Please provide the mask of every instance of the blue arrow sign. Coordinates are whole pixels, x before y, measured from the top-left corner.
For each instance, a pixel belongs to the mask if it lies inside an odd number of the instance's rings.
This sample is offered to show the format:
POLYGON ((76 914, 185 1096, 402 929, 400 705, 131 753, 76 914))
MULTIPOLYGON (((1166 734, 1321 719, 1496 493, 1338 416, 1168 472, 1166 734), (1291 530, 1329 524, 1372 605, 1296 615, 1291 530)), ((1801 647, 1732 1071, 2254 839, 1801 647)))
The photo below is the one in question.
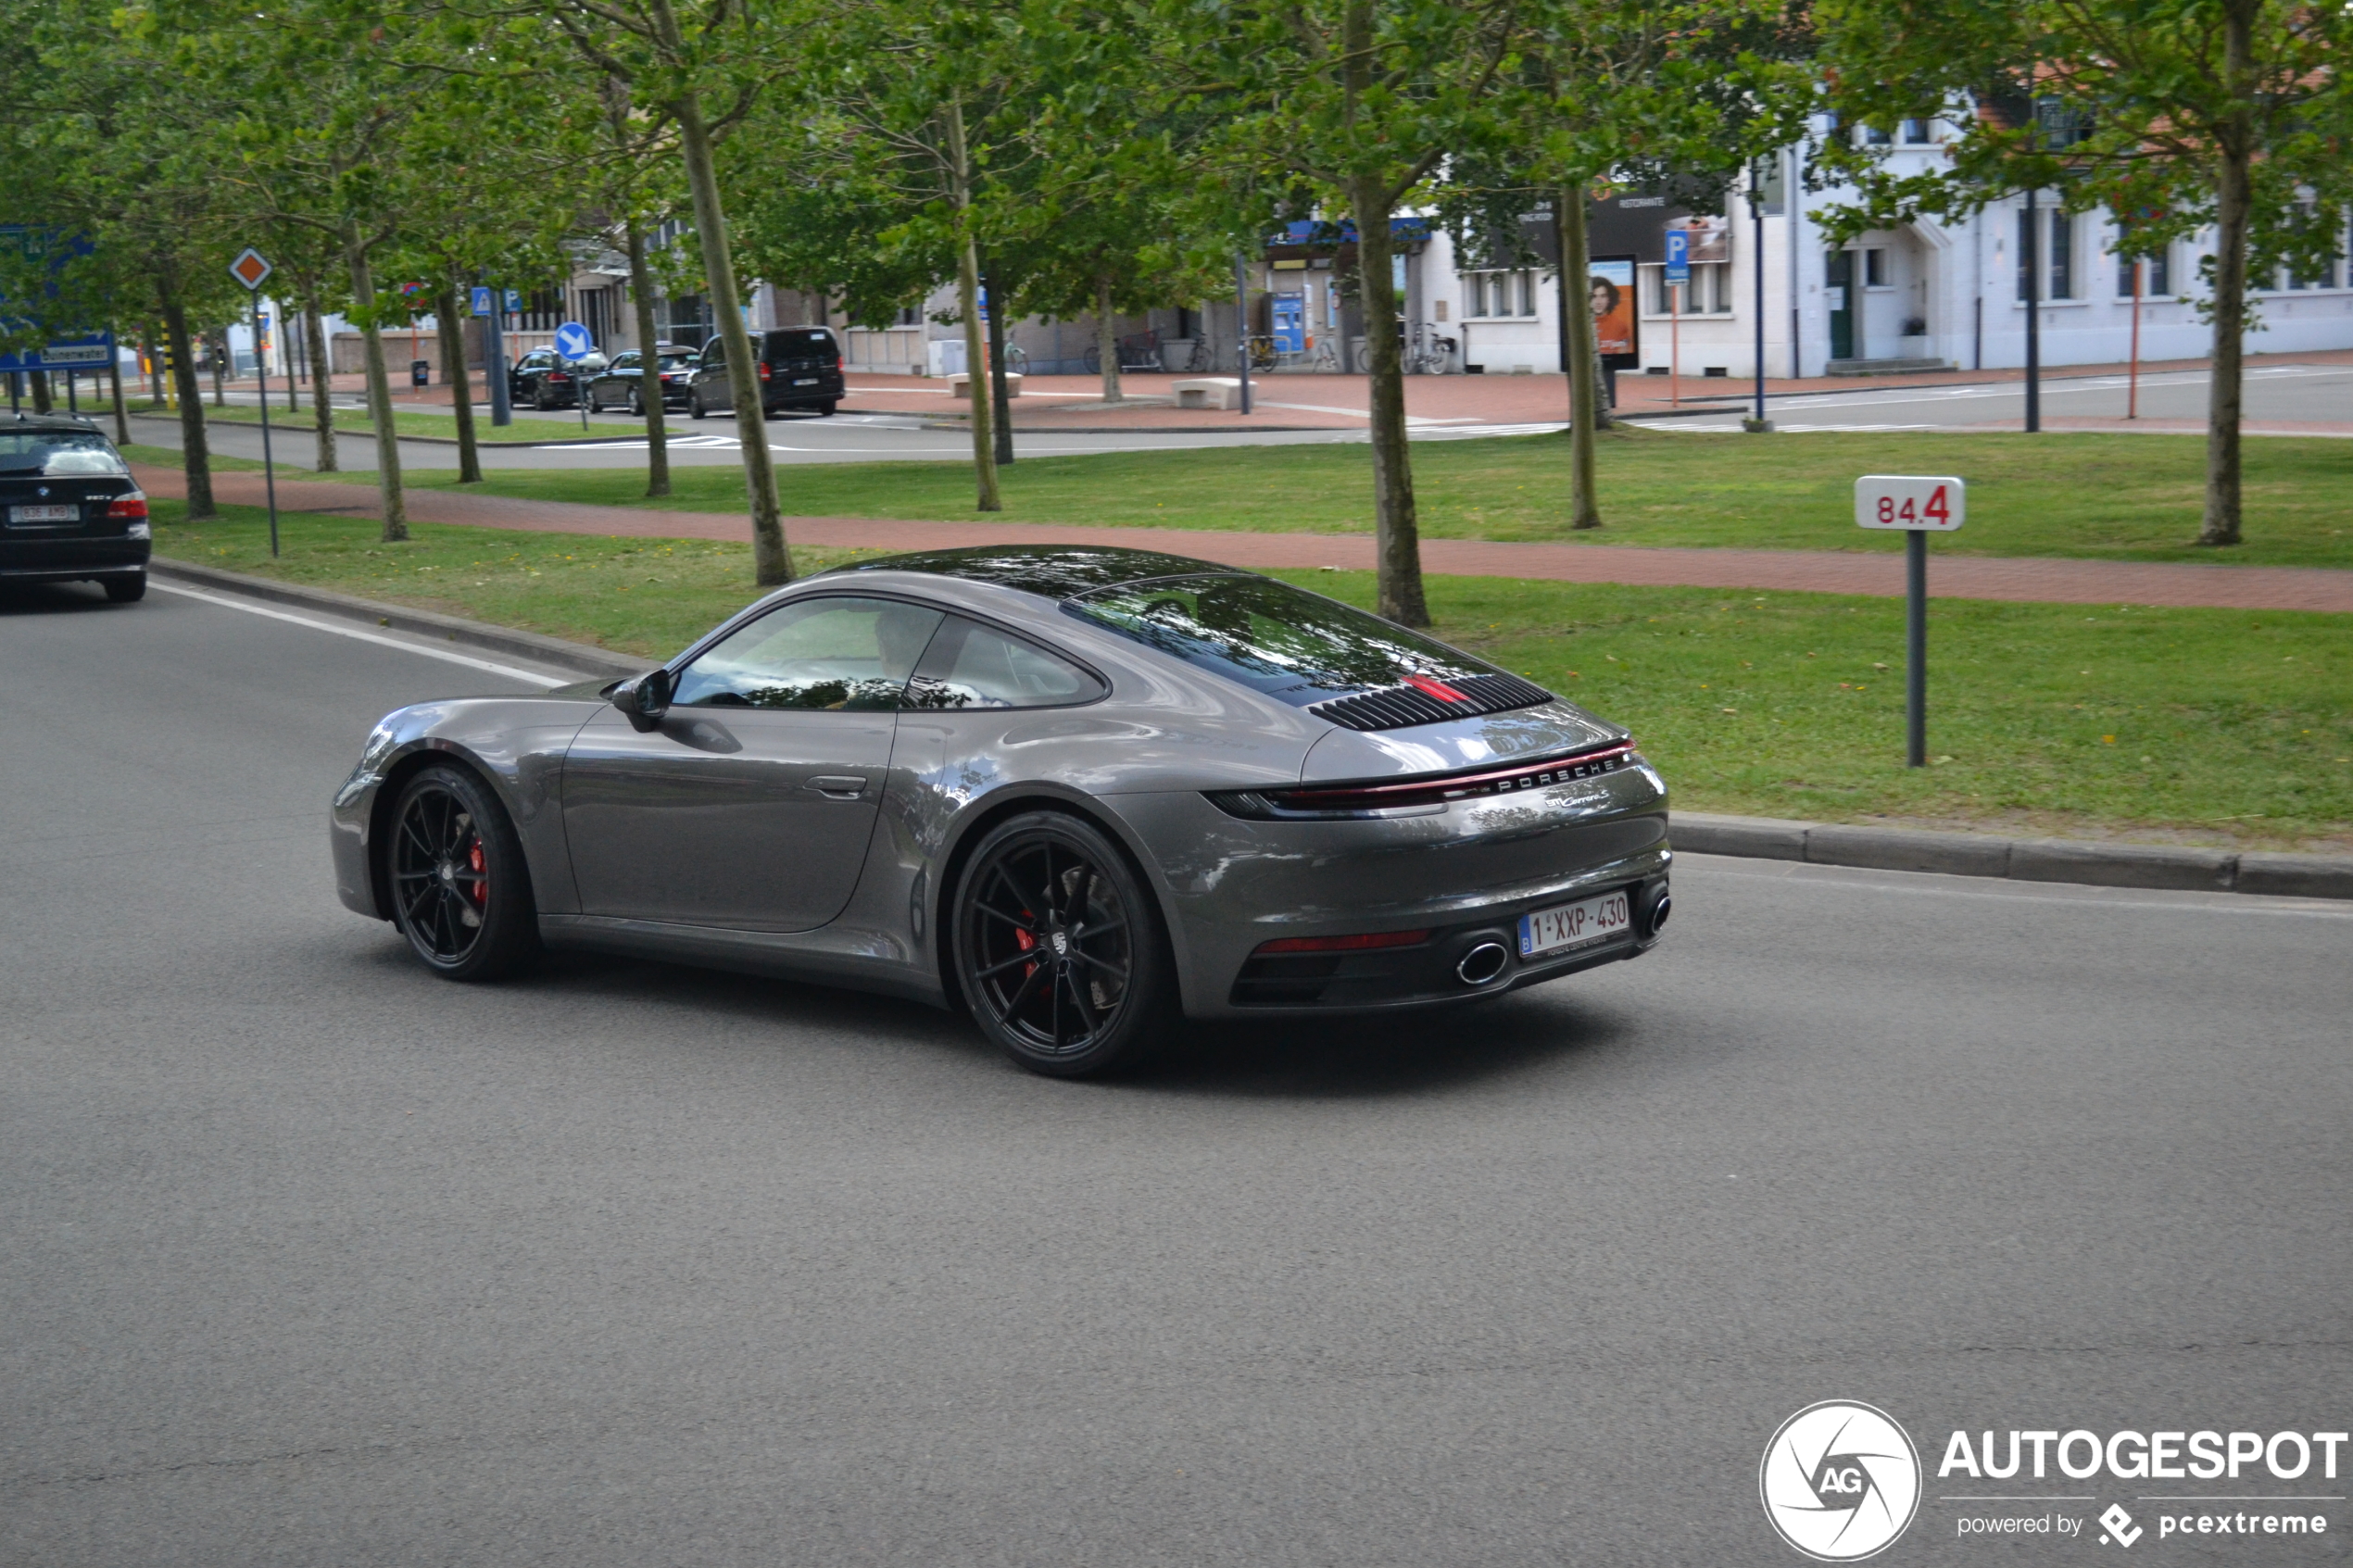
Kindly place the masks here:
POLYGON ((575 322, 564 322, 557 328, 554 334, 554 346, 558 354, 569 361, 580 361, 596 352, 593 340, 586 327, 575 322))
POLYGON ((1690 233, 1684 230, 1667 230, 1665 233, 1666 249, 1665 280, 1668 284, 1687 284, 1690 280, 1690 233))

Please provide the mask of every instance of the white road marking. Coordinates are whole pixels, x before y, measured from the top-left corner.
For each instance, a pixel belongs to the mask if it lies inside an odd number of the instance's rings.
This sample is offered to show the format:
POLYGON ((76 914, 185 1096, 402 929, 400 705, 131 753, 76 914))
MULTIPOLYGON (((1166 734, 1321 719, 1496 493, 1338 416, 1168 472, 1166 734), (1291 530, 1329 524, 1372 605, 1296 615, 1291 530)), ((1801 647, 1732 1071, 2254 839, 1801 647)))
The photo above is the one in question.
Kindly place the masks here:
POLYGON ((388 636, 333 621, 315 619, 158 581, 150 576, 150 587, 210 604, 483 671, 547 688, 573 684, 573 677, 554 675, 388 636))

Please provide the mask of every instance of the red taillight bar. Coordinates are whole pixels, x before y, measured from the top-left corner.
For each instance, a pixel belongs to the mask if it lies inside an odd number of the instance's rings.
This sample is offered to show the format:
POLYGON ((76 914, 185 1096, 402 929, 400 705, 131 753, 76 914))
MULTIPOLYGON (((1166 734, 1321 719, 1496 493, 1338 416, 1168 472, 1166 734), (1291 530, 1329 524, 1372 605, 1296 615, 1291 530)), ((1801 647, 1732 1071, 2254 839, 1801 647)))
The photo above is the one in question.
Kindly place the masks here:
POLYGON ((112 499, 106 515, 111 520, 144 520, 150 516, 147 500, 143 493, 135 491, 112 499))
POLYGON ((1339 952, 1399 947, 1417 945, 1427 940, 1431 934, 1428 929, 1397 932, 1353 935, 1333 936, 1283 938, 1265 943, 1253 949, 1252 957, 1285 954, 1339 952))
POLYGON ((1608 747, 1532 765, 1440 779, 1330 789, 1265 790, 1266 797, 1284 808, 1295 809, 1363 809, 1432 803, 1551 784, 1611 771, 1636 749, 1631 738, 1608 747))
POLYGON ((772 371, 770 365, 763 360, 758 364, 758 378, 763 381, 770 379, 772 371))

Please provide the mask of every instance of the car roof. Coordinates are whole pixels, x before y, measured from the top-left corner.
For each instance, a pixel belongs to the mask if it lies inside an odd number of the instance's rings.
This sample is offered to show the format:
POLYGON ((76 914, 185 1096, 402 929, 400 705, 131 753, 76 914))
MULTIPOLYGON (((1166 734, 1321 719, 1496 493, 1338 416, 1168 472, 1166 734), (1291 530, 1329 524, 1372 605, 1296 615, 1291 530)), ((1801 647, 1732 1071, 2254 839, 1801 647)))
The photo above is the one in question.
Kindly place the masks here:
POLYGON ((913 553, 850 562, 818 575, 834 576, 877 571, 922 573, 990 584, 1059 600, 1139 582, 1202 574, 1239 575, 1236 569, 1208 561, 1160 552, 1122 547, 1032 545, 971 546, 913 553))
POLYGON ((36 413, 28 411, 16 414, 12 420, 0 420, 0 431, 52 432, 104 435, 93 417, 68 412, 36 413))

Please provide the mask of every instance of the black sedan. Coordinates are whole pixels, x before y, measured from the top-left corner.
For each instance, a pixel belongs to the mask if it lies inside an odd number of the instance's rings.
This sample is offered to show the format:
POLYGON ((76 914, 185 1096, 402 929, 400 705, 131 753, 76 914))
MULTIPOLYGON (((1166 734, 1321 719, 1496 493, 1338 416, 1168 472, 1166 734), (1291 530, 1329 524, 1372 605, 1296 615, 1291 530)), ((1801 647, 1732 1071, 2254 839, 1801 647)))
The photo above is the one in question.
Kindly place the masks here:
POLYGON ((20 415, 0 421, 0 583, 95 581, 116 603, 144 597, 151 543, 148 506, 120 455, 91 421, 72 415, 20 415))
POLYGON ((595 355, 576 363, 566 361, 551 348, 531 350, 514 363, 509 374, 510 401, 544 411, 576 406, 583 383, 605 369, 604 358, 595 355))
MULTIPOLYGON (((599 413, 610 405, 624 405, 632 415, 644 415, 645 355, 639 350, 627 350, 614 357, 607 368, 588 381, 589 410, 599 413)), ((688 382, 697 362, 694 354, 662 345, 657 349, 655 370, 661 384, 663 408, 685 408, 688 395, 688 382)))

